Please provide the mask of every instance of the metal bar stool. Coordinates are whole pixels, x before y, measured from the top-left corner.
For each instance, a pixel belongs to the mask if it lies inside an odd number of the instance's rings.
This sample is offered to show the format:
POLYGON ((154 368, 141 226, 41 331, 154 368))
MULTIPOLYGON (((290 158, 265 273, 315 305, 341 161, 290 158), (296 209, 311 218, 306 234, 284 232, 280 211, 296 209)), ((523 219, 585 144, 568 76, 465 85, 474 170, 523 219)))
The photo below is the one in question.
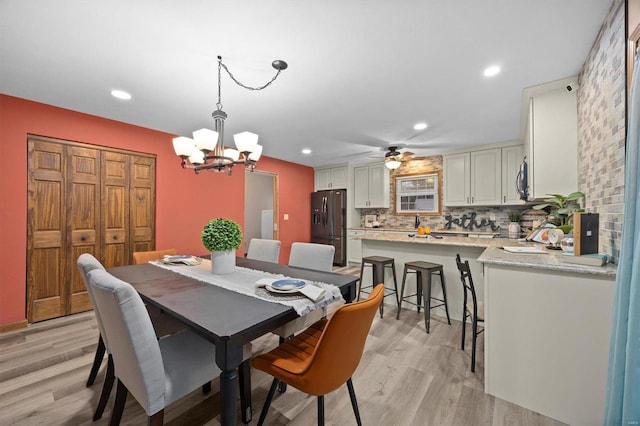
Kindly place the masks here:
MULTIPOLYGON (((395 268, 395 260, 392 258, 380 256, 370 256, 362 258, 359 285, 356 301, 359 300, 361 291, 365 294, 370 294, 370 292, 366 292, 361 290, 372 288, 380 283, 384 283, 384 268, 391 268, 393 276, 394 290, 385 287, 385 294, 382 298, 395 294, 398 307, 400 307, 400 301, 398 295, 397 282, 395 268), (372 285, 363 287, 363 277, 364 267, 372 267, 373 279, 372 285)), ((379 308, 381 319, 383 316, 384 299, 379 308)))
POLYGON ((445 280, 442 265, 423 261, 414 261, 405 263, 399 303, 398 307, 397 320, 400 314, 402 302, 405 301, 416 306, 419 313, 421 307, 420 300, 424 298, 424 311, 426 332, 429 333, 430 329, 430 310, 444 305, 448 323, 451 326, 447 303, 445 280), (412 294, 405 297, 404 294, 407 273, 416 273, 416 294, 412 294), (443 299, 436 298, 431 296, 432 275, 439 275, 443 294, 443 299), (442 303, 432 306, 431 304, 431 298, 442 303), (415 304, 409 298, 417 295, 415 304), (423 287, 425 291, 423 297, 423 287))

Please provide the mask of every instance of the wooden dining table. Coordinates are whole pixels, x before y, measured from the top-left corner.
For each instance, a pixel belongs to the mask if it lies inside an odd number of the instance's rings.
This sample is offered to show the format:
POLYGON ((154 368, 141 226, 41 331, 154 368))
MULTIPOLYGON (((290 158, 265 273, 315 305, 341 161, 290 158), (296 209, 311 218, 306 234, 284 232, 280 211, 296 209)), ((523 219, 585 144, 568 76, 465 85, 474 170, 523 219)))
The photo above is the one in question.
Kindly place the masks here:
MULTIPOLYGON (((133 286, 145 302, 160 309, 209 341, 216 345, 216 363, 221 370, 220 378, 221 406, 221 425, 236 425, 236 399, 239 388, 244 400, 241 409, 243 422, 248 423, 252 417, 249 361, 243 362, 243 345, 297 318, 298 314, 289 306, 252 297, 199 281, 150 264, 109 267, 108 272, 133 286)), ((318 271, 237 257, 237 266, 295 278, 316 281, 336 285, 347 303, 354 300, 358 278, 350 275, 318 271)))

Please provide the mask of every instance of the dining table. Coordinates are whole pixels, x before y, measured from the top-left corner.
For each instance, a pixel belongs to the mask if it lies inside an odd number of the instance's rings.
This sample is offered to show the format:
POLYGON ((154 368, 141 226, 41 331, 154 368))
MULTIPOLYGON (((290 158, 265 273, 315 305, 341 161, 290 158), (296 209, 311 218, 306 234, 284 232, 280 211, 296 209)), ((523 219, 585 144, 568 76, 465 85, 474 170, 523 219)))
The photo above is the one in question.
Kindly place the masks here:
MULTIPOLYGON (((250 361, 243 362, 243 345, 256 339, 299 317, 292 307, 243 294, 197 280, 150 263, 109 268, 108 272, 133 286, 145 303, 155 306, 216 346, 216 363, 220 369, 221 424, 226 426, 237 424, 237 409, 236 400, 239 390, 242 397, 241 415, 243 423, 248 423, 252 417, 250 377, 250 361)), ((347 304, 355 300, 357 276, 314 270, 237 257, 236 266, 286 277, 336 285, 347 304)))

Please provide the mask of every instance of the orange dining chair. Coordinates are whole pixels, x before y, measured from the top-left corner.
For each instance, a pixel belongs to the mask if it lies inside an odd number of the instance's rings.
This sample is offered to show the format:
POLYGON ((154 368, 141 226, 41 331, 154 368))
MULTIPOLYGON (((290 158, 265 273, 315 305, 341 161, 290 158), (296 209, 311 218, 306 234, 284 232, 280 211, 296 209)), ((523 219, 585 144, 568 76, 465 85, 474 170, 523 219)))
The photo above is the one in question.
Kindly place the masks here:
POLYGON ((378 284, 366 300, 341 306, 336 310, 331 318, 318 321, 300 334, 286 341, 271 351, 255 357, 252 361, 253 367, 272 375, 274 379, 259 418, 258 425, 262 425, 265 419, 275 392, 280 382, 286 383, 308 394, 317 396, 318 416, 318 425, 324 425, 324 395, 335 390, 346 382, 357 423, 361 426, 361 421, 351 377, 360 362, 368 333, 375 315, 384 295, 384 285, 378 284))
POLYGON ((166 254, 171 256, 179 254, 175 248, 171 248, 169 249, 149 251, 145 251, 133 252, 133 258, 134 264, 142 264, 150 262, 148 261, 161 260, 166 254))

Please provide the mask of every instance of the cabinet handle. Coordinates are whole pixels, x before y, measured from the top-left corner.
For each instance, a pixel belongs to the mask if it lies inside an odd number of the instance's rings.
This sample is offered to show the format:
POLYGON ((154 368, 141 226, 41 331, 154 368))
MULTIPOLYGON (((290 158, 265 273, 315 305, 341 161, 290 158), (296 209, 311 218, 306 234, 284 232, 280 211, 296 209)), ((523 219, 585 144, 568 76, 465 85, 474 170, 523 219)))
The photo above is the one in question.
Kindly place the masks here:
POLYGON ((468 196, 467 199, 467 204, 470 204, 470 200, 468 196))
POLYGON ((84 235, 82 238, 81 236, 81 241, 86 241, 86 237, 84 235))
POLYGON ((503 202, 506 202, 506 196, 503 196, 503 202))
POLYGON ((117 240, 117 236, 114 235, 113 238, 113 240, 117 240))
POLYGON ((473 205, 474 201, 474 197, 471 197, 471 202, 473 205))

